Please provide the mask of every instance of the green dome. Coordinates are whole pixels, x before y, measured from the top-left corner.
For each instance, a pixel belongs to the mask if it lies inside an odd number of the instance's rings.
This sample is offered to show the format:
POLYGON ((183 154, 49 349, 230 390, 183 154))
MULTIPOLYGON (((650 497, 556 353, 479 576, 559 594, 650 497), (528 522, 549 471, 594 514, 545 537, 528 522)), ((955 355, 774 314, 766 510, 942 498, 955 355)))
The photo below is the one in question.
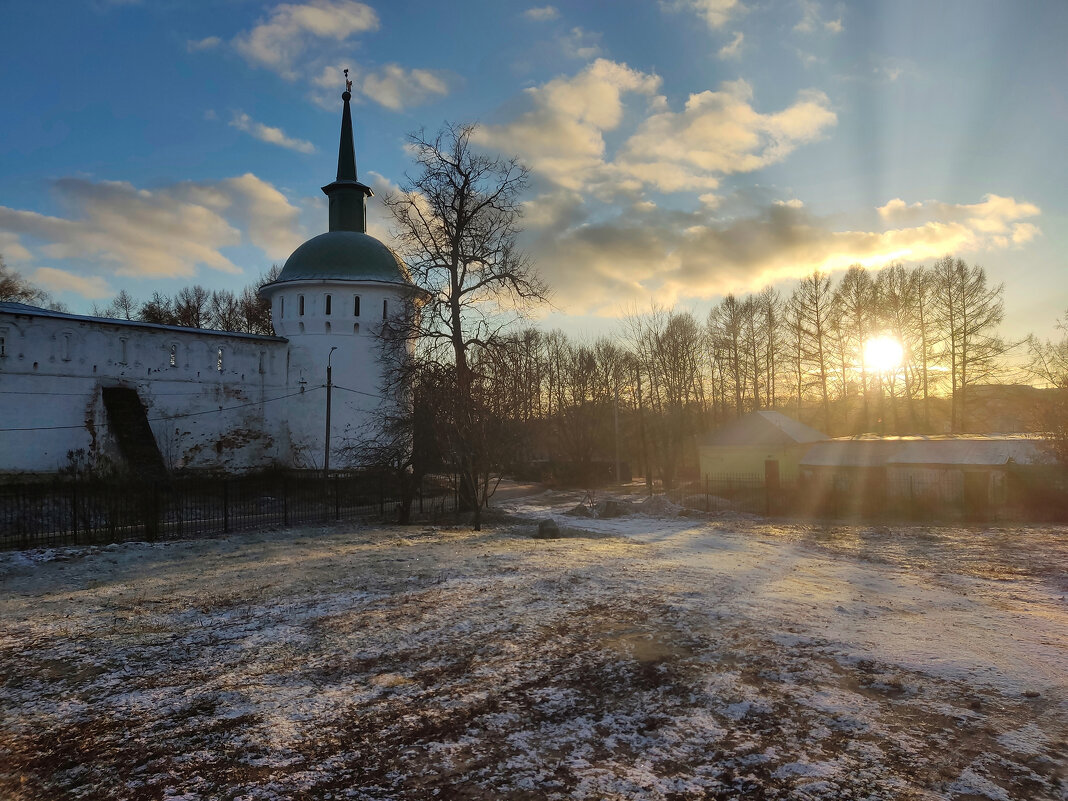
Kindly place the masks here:
POLYGON ((353 231, 335 230, 314 237, 297 248, 286 262, 275 283, 312 279, 339 280, 366 280, 410 284, 410 276, 406 267, 396 254, 383 243, 365 233, 353 231))

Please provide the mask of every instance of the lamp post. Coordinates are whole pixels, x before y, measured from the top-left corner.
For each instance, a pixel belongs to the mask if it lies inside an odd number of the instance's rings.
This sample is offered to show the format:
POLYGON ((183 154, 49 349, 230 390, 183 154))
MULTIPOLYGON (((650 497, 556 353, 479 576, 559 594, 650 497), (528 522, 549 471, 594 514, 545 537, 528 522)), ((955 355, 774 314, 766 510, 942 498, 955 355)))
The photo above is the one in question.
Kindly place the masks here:
POLYGON ((328 474, 329 470, 331 427, 331 405, 332 383, 332 353, 339 348, 333 345, 328 354, 327 376, 326 387, 327 391, 326 396, 326 415, 325 438, 324 465, 324 479, 328 474))

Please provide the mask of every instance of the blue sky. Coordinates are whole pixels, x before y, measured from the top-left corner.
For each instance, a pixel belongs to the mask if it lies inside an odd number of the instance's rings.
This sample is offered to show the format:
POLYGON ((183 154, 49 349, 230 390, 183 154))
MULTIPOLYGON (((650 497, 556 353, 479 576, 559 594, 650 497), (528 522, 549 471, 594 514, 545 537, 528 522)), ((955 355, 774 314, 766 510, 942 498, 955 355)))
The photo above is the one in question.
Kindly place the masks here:
MULTIPOLYGON (((771 282, 788 291, 796 277, 815 268, 839 270, 856 261, 875 267, 892 260, 928 264, 947 251, 987 268, 992 280, 1006 283, 1007 334, 1048 333, 1067 306, 1068 2, 937 2, 836 3, 811 0, 686 0, 563 3, 299 2, 14 2, 4 3, 0 52, 0 251, 8 263, 80 312, 125 288, 139 298, 192 283, 237 290, 326 226, 325 199, 318 189, 334 176, 344 66, 355 80, 357 154, 361 177, 380 191, 404 182, 406 132, 451 121, 479 121, 481 147, 519 155, 533 170, 523 242, 556 292, 546 323, 581 333, 606 331, 620 315, 656 302, 703 310, 725 292, 746 292, 771 282)), ((373 232, 386 239, 389 225, 372 199, 373 232)))

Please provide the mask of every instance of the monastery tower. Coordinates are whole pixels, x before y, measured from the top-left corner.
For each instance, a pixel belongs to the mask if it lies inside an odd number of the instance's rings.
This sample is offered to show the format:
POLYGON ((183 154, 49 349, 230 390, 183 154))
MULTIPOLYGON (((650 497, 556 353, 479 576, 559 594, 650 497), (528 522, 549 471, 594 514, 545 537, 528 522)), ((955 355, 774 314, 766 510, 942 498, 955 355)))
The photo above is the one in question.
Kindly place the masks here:
MULTIPOLYGON (((382 371, 376 331, 385 319, 401 310, 405 300, 416 290, 402 261, 386 245, 366 233, 366 200, 374 194, 357 176, 349 91, 345 90, 336 180, 321 189, 329 197, 329 230, 305 242, 290 255, 276 281, 260 290, 270 300, 274 332, 290 342, 290 385, 296 368, 308 386, 320 386, 326 382, 328 364, 332 366, 331 466, 348 467, 359 455, 345 450, 364 436, 380 403, 382 371)), ((303 403, 299 397, 288 406, 288 424, 297 462, 305 461, 307 466, 322 466, 326 420, 323 393, 315 392, 303 403), (301 450, 308 451, 306 459, 301 459, 301 450)))

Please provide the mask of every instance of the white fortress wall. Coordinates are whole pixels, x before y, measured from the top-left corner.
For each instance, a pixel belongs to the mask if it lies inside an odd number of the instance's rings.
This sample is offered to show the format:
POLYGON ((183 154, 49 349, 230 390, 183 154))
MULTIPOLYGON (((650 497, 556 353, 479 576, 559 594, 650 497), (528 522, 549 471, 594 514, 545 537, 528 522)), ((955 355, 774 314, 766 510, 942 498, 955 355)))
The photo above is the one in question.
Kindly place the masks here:
POLYGON ((104 456, 119 462, 100 393, 103 386, 127 386, 137 389, 167 467, 248 469, 290 460, 290 446, 283 400, 270 400, 287 394, 287 343, 281 339, 66 315, 47 311, 19 313, 0 311, 0 429, 31 429, 20 431, 0 431, 0 472, 39 472, 59 470, 69 465, 69 452, 80 451, 89 462, 104 456))

